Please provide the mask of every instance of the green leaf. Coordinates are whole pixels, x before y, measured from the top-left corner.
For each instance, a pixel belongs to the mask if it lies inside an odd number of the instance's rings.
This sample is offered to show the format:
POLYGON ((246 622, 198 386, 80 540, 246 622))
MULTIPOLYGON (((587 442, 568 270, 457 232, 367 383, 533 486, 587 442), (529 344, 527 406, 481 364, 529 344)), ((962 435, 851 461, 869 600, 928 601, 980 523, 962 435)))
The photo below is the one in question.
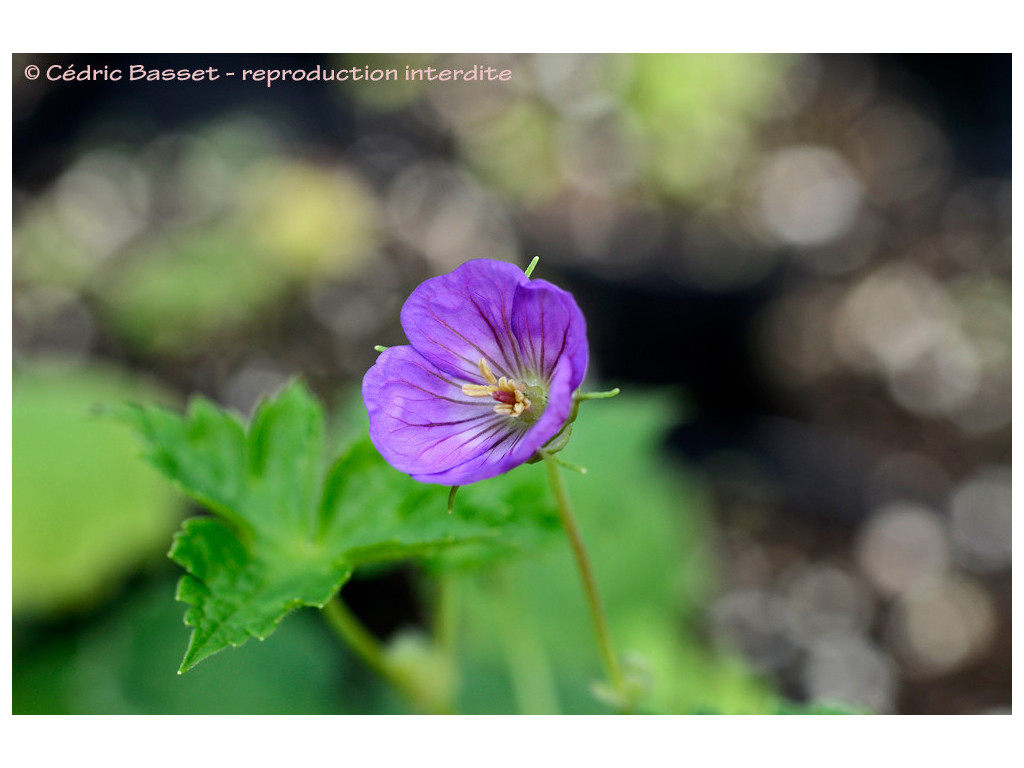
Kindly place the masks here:
POLYGON ((558 516, 546 492, 543 474, 532 467, 521 467, 514 472, 460 489, 451 515, 447 513, 447 488, 419 483, 390 469, 367 438, 353 444, 332 468, 324 490, 322 516, 325 521, 325 539, 346 550, 349 561, 356 565, 417 555, 427 555, 433 568, 476 567, 541 546, 560 533, 558 516), (367 507, 376 511, 367 515, 367 507))
POLYGON ((875 714, 870 709, 837 702, 814 702, 806 704, 800 704, 786 700, 781 700, 775 714, 784 715, 864 715, 875 714))
POLYGON ((487 539, 447 549, 427 561, 430 567, 441 571, 487 568, 505 560, 541 553, 554 542, 564 543, 564 535, 548 484, 544 466, 538 465, 518 467, 515 471, 460 489, 454 503, 453 517, 474 521, 493 532, 487 539))
MULTIPOLYGON (((355 714, 360 713, 391 714, 405 711, 398 701, 359 668, 355 657, 337 652, 337 641, 312 611, 290 617, 266 642, 250 643, 230 653, 221 654, 214 663, 202 664, 181 677, 169 673, 181 659, 181 610, 173 599, 174 585, 157 573, 137 580, 119 596, 117 605, 86 622, 79 622, 42 642, 37 632, 15 632, 12 673, 12 710, 16 714, 217 715, 355 714), (339 696, 340 681, 346 681, 345 696, 339 696)), ((169 491, 169 486, 160 478, 155 478, 169 491)))
POLYGON ((213 339, 228 337, 243 330, 278 301, 289 286, 287 278, 262 249, 249 243, 242 232, 231 228, 195 229, 143 239, 127 260, 109 273, 106 280, 98 282, 100 306, 111 325, 133 346, 154 353, 173 356, 194 353, 213 339))
POLYGON ((226 525, 216 519, 194 518, 185 522, 172 547, 170 557, 188 571, 178 583, 177 599, 193 606, 186 612, 185 623, 194 628, 180 671, 187 670, 208 656, 228 646, 240 646, 251 636, 266 639, 290 610, 304 605, 320 607, 328 601, 351 574, 351 567, 339 560, 333 561, 322 552, 310 551, 306 557, 294 552, 269 549, 265 543, 248 550, 226 525))
POLYGON ((92 411, 97 404, 134 398, 156 399, 164 396, 157 387, 117 369, 102 367, 34 366, 18 365, 13 375, 12 398, 12 535, 12 606, 16 616, 51 616, 90 609, 116 589, 139 567, 160 559, 168 538, 182 518, 183 504, 157 474, 137 460, 134 440, 116 425, 95 417, 92 411))
POLYGON ((555 510, 537 502, 537 476, 528 474, 460 495, 455 514, 447 514, 447 488, 419 483, 389 467, 364 434, 324 471, 324 411, 301 383, 292 383, 274 398, 261 402, 247 428, 234 416, 203 399, 193 400, 185 416, 160 408, 128 407, 118 413, 147 440, 146 458, 192 498, 216 515, 187 520, 176 537, 169 556, 187 571, 179 583, 177 598, 190 605, 184 621, 194 629, 181 672, 225 647, 241 645, 251 637, 266 638, 290 610, 302 606, 322 607, 361 564, 427 556, 444 565, 479 564, 538 544, 558 529, 555 510), (463 560, 440 560, 438 554, 454 545, 470 546, 463 560))

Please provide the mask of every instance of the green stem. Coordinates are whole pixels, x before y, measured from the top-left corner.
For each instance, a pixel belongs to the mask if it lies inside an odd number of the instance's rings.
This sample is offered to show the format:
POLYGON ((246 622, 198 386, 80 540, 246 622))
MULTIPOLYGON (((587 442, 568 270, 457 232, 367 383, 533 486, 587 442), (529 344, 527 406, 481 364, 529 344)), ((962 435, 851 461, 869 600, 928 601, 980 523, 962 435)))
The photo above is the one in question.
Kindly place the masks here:
POLYGON ((359 621, 343 601, 339 593, 336 599, 329 601, 321 610, 328 624, 343 641, 369 666, 378 674, 396 687, 401 687, 401 681, 397 680, 389 665, 383 648, 379 642, 359 621))
POLYGON ((321 611, 328 624, 343 642, 372 669, 417 709, 428 709, 440 714, 450 714, 449 709, 430 706, 408 678, 392 666, 381 643, 367 630, 345 604, 340 595, 325 604, 321 611))
POLYGON ((458 628, 460 593, 460 586, 457 582, 457 576, 450 573, 444 573, 437 577, 437 593, 434 612, 435 620, 434 634, 437 645, 446 653, 454 668, 458 628))
POLYGON ((625 692, 624 679, 613 647, 605 613, 599 595, 592 567, 573 515, 571 505, 565 485, 557 464, 549 456, 545 455, 549 478, 562 524, 570 541, 583 585, 597 637, 604 668, 609 681, 618 692, 625 692))

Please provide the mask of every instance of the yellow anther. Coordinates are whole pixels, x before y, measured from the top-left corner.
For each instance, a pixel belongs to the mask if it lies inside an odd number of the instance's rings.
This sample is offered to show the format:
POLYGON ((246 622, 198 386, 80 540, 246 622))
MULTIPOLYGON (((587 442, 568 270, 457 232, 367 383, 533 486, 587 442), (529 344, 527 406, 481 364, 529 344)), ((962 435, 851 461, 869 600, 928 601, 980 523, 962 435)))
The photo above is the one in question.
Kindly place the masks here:
MULTIPOLYGON (((481 373, 484 378, 490 385, 495 386, 500 385, 484 358, 480 358, 478 366, 481 373)), ((505 382, 505 377, 503 377, 501 382, 505 382)))
POLYGON ((500 403, 494 407, 494 412, 515 418, 520 416, 524 412, 529 409, 530 401, 525 397, 513 404, 500 403))
POLYGON ((505 376, 497 379, 485 360, 481 358, 478 366, 482 376, 489 384, 466 384, 462 386, 462 392, 466 395, 472 397, 491 397, 499 403, 494 408, 494 412, 515 418, 520 416, 523 412, 530 410, 531 404, 524 392, 525 387, 514 380, 510 380, 505 376))
POLYGON ((488 396, 495 390, 491 387, 486 385, 472 384, 467 384, 462 387, 463 394, 473 397, 483 397, 488 396))

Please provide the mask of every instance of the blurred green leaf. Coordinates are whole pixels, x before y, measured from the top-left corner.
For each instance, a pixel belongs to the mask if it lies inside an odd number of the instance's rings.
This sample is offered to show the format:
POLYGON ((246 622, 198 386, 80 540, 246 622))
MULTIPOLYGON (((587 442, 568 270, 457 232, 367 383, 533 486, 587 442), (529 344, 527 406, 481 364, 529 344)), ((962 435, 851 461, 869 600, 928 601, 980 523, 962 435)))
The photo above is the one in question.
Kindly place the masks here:
POLYGON ((473 124, 473 129, 464 133, 460 138, 468 161, 480 178, 516 200, 529 204, 540 204, 553 198, 559 191, 562 182, 559 176, 555 134, 559 123, 542 105, 525 102, 517 102, 485 119, 473 124))
POLYGON ((800 704, 782 700, 775 713, 782 715, 862 715, 875 714, 870 710, 836 702, 816 702, 808 704, 800 704))
POLYGON ((15 223, 13 240, 14 256, 12 267, 13 277, 16 285, 52 285, 76 289, 88 280, 96 269, 96 258, 91 258, 86 246, 67 225, 62 223, 57 213, 57 207, 49 197, 43 197, 28 207, 15 223))
POLYGON ((135 568, 160 553, 182 510, 181 502, 153 471, 138 461, 136 444, 123 430, 91 414, 96 405, 133 399, 159 399, 158 389, 114 370, 98 368, 18 368, 14 371, 12 392, 13 582, 13 609, 16 614, 54 614, 70 609, 86 609, 135 568))
POLYGON ((698 205, 714 202, 730 188, 739 163, 750 154, 753 130, 775 103, 786 74, 799 59, 795 56, 776 54, 668 54, 648 53, 634 56, 635 71, 626 101, 646 129, 649 161, 646 172, 658 191, 670 197, 681 198, 698 205))
POLYGON ((69 633, 40 643, 37 638, 20 644, 15 634, 15 663, 12 675, 12 709, 15 714, 167 715, 186 714, 322 714, 388 713, 404 711, 396 698, 388 693, 371 672, 340 651, 336 639, 315 615, 296 615, 264 643, 251 643, 181 676, 173 673, 181 654, 181 607, 173 601, 174 580, 163 578, 143 580, 114 609, 69 633))
POLYGON ((131 344, 157 354, 188 354, 253 326, 269 309, 285 300, 294 288, 315 279, 348 275, 364 266, 377 241, 378 214, 375 198, 355 174, 341 167, 325 167, 272 155, 239 170, 234 210, 214 220, 143 233, 121 257, 110 262, 92 286, 112 324, 131 344))
POLYGON ((252 321, 258 312, 270 305, 279 297, 285 284, 280 273, 262 251, 253 249, 241 233, 211 231, 172 236, 147 242, 142 252, 110 273, 99 289, 105 310, 124 337, 137 346, 160 353, 189 352, 209 342, 210 336, 236 331, 252 321))
POLYGON ((378 212, 375 198, 356 175, 341 168, 325 167, 278 158, 258 162, 245 172, 240 226, 252 243, 247 250, 260 249, 280 272, 290 279, 307 279, 348 274, 365 265, 376 244, 378 212))
POLYGON ((194 629, 181 672, 228 645, 239 646, 251 637, 266 638, 289 611, 303 605, 320 607, 333 596, 358 565, 430 555, 456 543, 477 545, 466 563, 515 550, 517 543, 532 544, 553 528, 554 513, 548 506, 522 503, 537 490, 516 480, 471 494, 450 516, 446 511, 447 489, 416 482, 389 467, 365 436, 353 444, 324 474, 323 409, 301 383, 294 383, 258 407, 248 428, 233 416, 202 399, 193 400, 185 417, 165 409, 126 407, 119 414, 147 440, 147 458, 189 496, 215 513, 216 517, 187 519, 169 555, 187 571, 179 583, 178 599, 191 605, 184 620, 194 629), (516 524, 505 525, 515 514, 516 524))

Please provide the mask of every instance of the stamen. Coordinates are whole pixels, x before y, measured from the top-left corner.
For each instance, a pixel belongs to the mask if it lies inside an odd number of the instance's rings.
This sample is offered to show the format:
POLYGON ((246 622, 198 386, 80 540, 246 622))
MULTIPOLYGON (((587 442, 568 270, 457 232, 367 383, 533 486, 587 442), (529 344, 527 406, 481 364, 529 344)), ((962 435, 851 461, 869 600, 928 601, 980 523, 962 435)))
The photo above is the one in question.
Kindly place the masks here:
MULTIPOLYGON (((484 379, 492 386, 501 386, 484 358, 480 358, 478 366, 484 379)), ((502 383, 505 383, 505 377, 502 377, 502 383)))
POLYGON ((531 403, 524 393, 525 386, 504 376, 497 379, 485 360, 481 358, 478 366, 481 374, 488 383, 484 385, 478 384, 466 384, 462 386, 462 392, 466 395, 472 397, 484 397, 489 396, 499 403, 494 408, 494 412, 516 418, 526 411, 530 410, 531 403))
POLYGON ((503 403, 495 406, 493 410, 497 413, 509 416, 514 418, 518 417, 524 412, 529 409, 529 401, 525 397, 523 401, 512 404, 507 404, 503 403))

